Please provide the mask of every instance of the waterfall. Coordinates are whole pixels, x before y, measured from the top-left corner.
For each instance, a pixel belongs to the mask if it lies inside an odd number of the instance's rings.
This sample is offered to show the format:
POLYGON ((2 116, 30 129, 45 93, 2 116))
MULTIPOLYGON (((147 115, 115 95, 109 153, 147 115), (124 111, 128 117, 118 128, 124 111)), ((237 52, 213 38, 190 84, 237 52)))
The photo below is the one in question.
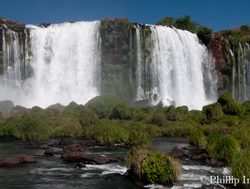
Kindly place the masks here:
POLYGON ((137 101, 142 100, 143 100, 144 93, 142 85, 142 74, 143 70, 142 65, 142 60, 141 43, 141 38, 140 27, 138 26, 135 27, 136 31, 136 62, 137 62, 136 83, 137 88, 136 99, 137 101))
MULTIPOLYGON (((79 103, 84 103, 99 94, 99 82, 98 78, 100 70, 100 51, 99 46, 100 40, 99 31, 100 21, 93 22, 83 22, 55 24, 45 28, 33 26, 28 26, 30 34, 31 57, 26 56, 25 59, 29 59, 30 65, 32 69, 32 76, 23 80, 21 76, 21 68, 23 64, 20 60, 20 51, 18 35, 13 31, 9 32, 8 36, 11 36, 11 42, 8 38, 8 44, 6 37, 3 40, 4 48, 3 46, 4 64, 5 68, 4 74, 0 79, 0 90, 5 92, 0 94, 0 100, 10 99, 16 104, 22 105, 27 107, 36 106, 45 107, 55 103, 60 103, 65 105, 72 101, 79 103)), ((27 52, 29 48, 25 48, 27 52)))
POLYGON ((205 105, 210 103, 216 100, 217 96, 216 89, 217 91, 216 84, 217 79, 215 73, 213 73, 214 69, 213 61, 205 46, 201 45, 196 35, 186 31, 160 26, 151 26, 151 39, 152 43, 151 52, 151 60, 150 73, 151 77, 150 86, 150 91, 146 91, 151 94, 151 99, 155 105, 161 102, 165 106, 173 105, 178 106, 186 105, 191 109, 200 109, 205 105))
POLYGON ((237 100, 242 102, 248 100, 250 100, 250 49, 249 44, 245 43, 239 43, 237 47, 233 50, 230 50, 232 66, 232 76, 231 83, 232 87, 231 92, 232 90, 232 96, 237 100))

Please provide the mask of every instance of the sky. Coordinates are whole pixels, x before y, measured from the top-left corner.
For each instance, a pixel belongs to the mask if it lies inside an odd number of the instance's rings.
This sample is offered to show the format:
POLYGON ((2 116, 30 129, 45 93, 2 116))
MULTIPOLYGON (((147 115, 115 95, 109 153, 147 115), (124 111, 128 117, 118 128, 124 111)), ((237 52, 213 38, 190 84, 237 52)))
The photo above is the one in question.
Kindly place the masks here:
POLYGON ((250 25, 250 0, 0 0, 0 18, 7 18, 15 21, 19 21, 26 24, 52 23, 56 23, 68 21, 97 20, 107 17, 117 18, 118 17, 127 17, 130 21, 134 22, 152 24, 167 16, 178 17, 189 15, 195 21, 203 25, 209 26, 215 31, 226 29, 234 28, 244 24, 250 25))

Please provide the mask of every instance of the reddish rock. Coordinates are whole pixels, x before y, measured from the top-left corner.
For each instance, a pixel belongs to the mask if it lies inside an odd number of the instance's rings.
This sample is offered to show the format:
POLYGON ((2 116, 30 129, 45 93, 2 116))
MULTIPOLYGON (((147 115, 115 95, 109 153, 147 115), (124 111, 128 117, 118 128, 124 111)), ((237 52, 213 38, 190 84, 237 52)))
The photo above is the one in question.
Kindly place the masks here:
POLYGON ((22 164, 35 163, 36 161, 32 156, 26 155, 18 155, 16 156, 10 157, 0 160, 0 167, 9 166, 14 166, 22 164))
POLYGON ((68 153, 63 153, 61 157, 66 161, 69 162, 74 163, 78 163, 80 162, 84 163, 99 164, 105 164, 117 161, 118 160, 112 157, 110 157, 94 154, 89 154, 82 152, 66 152, 68 153))
POLYGON ((213 34, 213 37, 210 42, 208 46, 208 48, 212 55, 214 59, 215 63, 215 68, 218 74, 218 80, 219 88, 222 89, 224 88, 224 84, 229 81, 226 80, 228 80, 231 73, 230 63, 229 65, 228 62, 228 53, 229 53, 227 48, 229 45, 228 39, 227 38, 224 33, 220 32, 218 32, 213 34))

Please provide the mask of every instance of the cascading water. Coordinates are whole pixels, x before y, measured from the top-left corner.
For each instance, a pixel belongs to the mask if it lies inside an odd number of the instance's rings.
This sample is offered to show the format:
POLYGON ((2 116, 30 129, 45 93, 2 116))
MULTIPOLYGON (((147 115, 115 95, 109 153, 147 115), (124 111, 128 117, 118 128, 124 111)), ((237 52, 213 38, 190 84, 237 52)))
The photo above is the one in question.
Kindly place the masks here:
MULTIPOLYGON (((216 80, 217 82, 216 74, 213 73, 213 61, 205 46, 201 45, 196 35, 186 31, 160 26, 151 26, 151 48, 150 79, 150 90, 146 92, 151 95, 152 102, 153 100, 155 105, 161 102, 164 106, 173 105, 179 106, 186 105, 191 109, 201 109, 202 106, 215 101, 217 96, 216 91, 216 80)), ((138 90, 143 87, 137 87, 138 90)))
POLYGON ((244 44, 239 43, 235 51, 230 50, 232 66, 232 77, 231 81, 232 89, 231 87, 232 94, 234 98, 240 101, 245 101, 250 99, 250 47, 248 43, 242 43, 244 44))
POLYGON ((3 51, 4 59, 4 64, 7 68, 4 69, 4 73, 0 80, 0 91, 1 89, 0 100, 10 99, 16 104, 22 105, 29 107, 36 105, 44 107, 58 102, 65 105, 72 101, 79 103, 84 103, 99 94, 99 84, 98 77, 100 70, 99 29, 100 21, 94 22, 82 22, 57 24, 44 28, 33 26, 29 26, 30 34, 30 43, 32 56, 30 60, 30 66, 32 67, 33 73, 31 77, 25 80, 21 80, 21 70, 20 66, 21 62, 18 43, 18 37, 16 33, 12 31, 10 32, 11 40, 7 45, 7 40, 3 37, 4 45, 3 51))
POLYGON ((136 31, 136 43, 137 57, 136 62, 137 60, 137 67, 136 80, 137 88, 136 99, 137 101, 142 100, 143 100, 144 94, 143 88, 142 85, 142 71, 143 73, 142 64, 142 59, 141 44, 141 40, 140 27, 138 26, 135 27, 136 31))

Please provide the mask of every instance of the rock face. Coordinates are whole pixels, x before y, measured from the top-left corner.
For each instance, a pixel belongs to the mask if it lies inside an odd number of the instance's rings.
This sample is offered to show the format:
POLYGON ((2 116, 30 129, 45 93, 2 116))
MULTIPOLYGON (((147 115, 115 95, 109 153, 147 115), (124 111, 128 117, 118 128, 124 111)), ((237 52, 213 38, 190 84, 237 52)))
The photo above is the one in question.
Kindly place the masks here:
POLYGON ((68 162, 74 163, 78 163, 80 162, 84 163, 97 164, 105 164, 117 161, 118 160, 112 157, 110 157, 94 154, 90 154, 82 152, 67 152, 62 154, 62 159, 68 162))
POLYGON ((36 161, 32 156, 26 155, 18 155, 16 156, 10 157, 0 160, 0 167, 13 166, 21 165, 22 164, 35 163, 36 161))
POLYGON ((229 54, 228 50, 229 46, 229 43, 224 33, 218 32, 219 33, 214 33, 214 35, 208 47, 214 58, 215 62, 215 68, 217 72, 218 76, 218 86, 221 90, 225 88, 226 87, 225 85, 229 82, 229 78, 231 74, 231 70, 229 62, 228 54, 229 54))
POLYGON ((12 101, 7 100, 5 101, 0 101, 0 111, 4 117, 9 117, 11 113, 12 108, 13 110, 14 105, 12 101))

